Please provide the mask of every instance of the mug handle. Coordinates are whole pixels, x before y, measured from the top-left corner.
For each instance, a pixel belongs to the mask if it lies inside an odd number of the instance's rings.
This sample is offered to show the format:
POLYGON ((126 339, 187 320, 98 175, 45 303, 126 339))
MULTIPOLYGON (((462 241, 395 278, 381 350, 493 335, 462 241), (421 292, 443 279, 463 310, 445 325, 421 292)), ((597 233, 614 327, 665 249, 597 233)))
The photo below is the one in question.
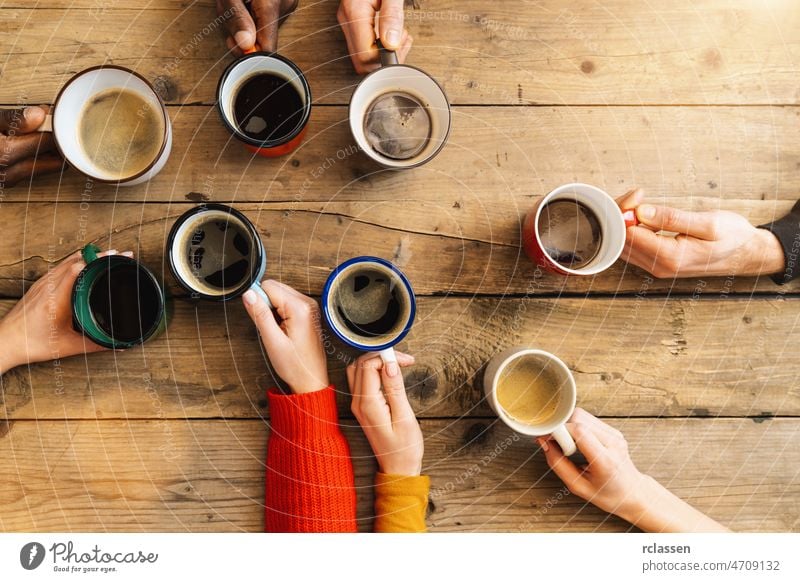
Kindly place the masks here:
POLYGON ((397 363, 397 359, 395 351, 393 347, 388 347, 378 352, 384 364, 391 363, 397 363))
POLYGON ((267 305, 269 309, 274 309, 274 307, 268 296, 262 287, 259 281, 257 281, 252 284, 250 288, 258 294, 267 305))
POLYGON ((51 133, 53 132, 52 117, 52 113, 47 113, 45 119, 39 127, 35 130, 36 132, 51 133))
POLYGON ((391 66, 400 64, 397 56, 396 51, 390 50, 385 48, 380 40, 381 39, 376 39, 376 44, 378 48, 380 59, 381 67, 391 66))
POLYGON ((552 435, 562 450, 565 456, 570 456, 576 453, 577 448, 574 440, 568 431, 565 425, 562 424, 555 429, 552 433, 552 435))
POLYGON ((622 210, 623 219, 625 224, 626 228, 633 226, 638 226, 639 222, 638 218, 634 209, 628 209, 626 210, 622 210))
POLYGON ((87 265, 92 262, 98 258, 98 254, 101 250, 98 246, 92 243, 90 243, 83 247, 81 251, 81 255, 84 261, 87 265))

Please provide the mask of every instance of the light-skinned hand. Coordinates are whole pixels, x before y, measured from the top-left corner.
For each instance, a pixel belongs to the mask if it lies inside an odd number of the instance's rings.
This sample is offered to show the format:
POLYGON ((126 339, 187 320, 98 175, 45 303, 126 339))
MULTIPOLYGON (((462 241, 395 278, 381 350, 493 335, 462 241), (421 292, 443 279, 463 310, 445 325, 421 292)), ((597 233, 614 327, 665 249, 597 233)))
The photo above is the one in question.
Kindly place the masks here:
POLYGON ((343 31, 352 63, 357 73, 364 74, 376 69, 380 66, 379 52, 375 41, 378 37, 386 49, 396 51, 399 62, 403 63, 411 48, 413 39, 404 26, 404 0, 341 0, 337 14, 338 21, 343 31), (379 15, 376 33, 376 15, 379 15))
POLYGON ((775 235, 752 225, 742 216, 730 211, 714 211, 692 212, 669 207, 641 203, 644 196, 642 189, 637 189, 616 200, 622 209, 635 209, 640 225, 628 228, 622 259, 644 269, 658 278, 669 278, 736 275, 750 276, 780 273, 785 269, 783 248, 775 235), (658 230, 678 235, 657 234, 658 230))
POLYGON ((326 359, 321 336, 320 310, 316 302, 292 288, 274 280, 265 280, 261 284, 282 321, 277 321, 273 312, 258 293, 249 289, 242 297, 247 312, 256 325, 273 369, 287 384, 293 393, 299 394, 312 392, 324 389, 329 385, 326 359))
POLYGON ((424 448, 422 432, 407 397, 400 368, 414 364, 414 357, 400 352, 396 352, 398 363, 385 364, 377 353, 364 354, 347 367, 346 373, 352 397, 351 409, 366 435, 382 473, 391 475, 414 476, 420 475, 424 448))
POLYGON ((537 440, 542 448, 549 466, 568 488, 570 492, 606 511, 619 516, 645 531, 654 532, 727 531, 722 525, 695 509, 671 493, 656 481, 638 470, 630 457, 627 442, 621 432, 580 408, 576 409, 566 426, 588 464, 580 467, 565 455, 552 437, 541 437, 537 440))
POLYGON ((252 0, 249 12, 245 0, 216 0, 217 14, 224 18, 225 28, 228 34, 226 41, 228 49, 236 55, 240 55, 257 45, 263 51, 273 52, 277 51, 278 29, 283 22, 296 8, 299 0, 252 0))
POLYGON ((35 131, 45 122, 47 111, 44 107, 30 106, 23 109, 0 109, 0 186, 9 187, 33 176, 60 171, 64 162, 56 151, 52 133, 35 131))
MULTIPOLYGON (((96 352, 104 349, 73 329, 71 299, 72 289, 79 274, 86 265, 79 252, 69 256, 34 283, 23 297, 0 322, 0 345, 4 346, 0 354, 0 374, 16 366, 63 358, 79 354, 96 352)), ((98 257, 118 254, 115 250, 98 253, 98 257)), ((133 252, 123 252, 124 256, 133 257, 133 252)))

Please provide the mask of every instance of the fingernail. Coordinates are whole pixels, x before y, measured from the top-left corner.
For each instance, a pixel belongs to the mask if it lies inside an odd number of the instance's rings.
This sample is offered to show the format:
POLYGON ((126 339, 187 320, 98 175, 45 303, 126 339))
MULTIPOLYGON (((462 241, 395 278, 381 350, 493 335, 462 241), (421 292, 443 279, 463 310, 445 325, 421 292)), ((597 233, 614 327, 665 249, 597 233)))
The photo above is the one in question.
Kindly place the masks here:
POLYGON ((650 205, 640 205, 637 210, 637 214, 640 219, 647 220, 655 218, 656 211, 655 207, 650 205))
POLYGON ((34 113, 33 107, 29 106, 26 106, 23 110, 23 116, 25 119, 29 119, 34 113))
POLYGON ((390 377, 394 377, 398 375, 399 371, 399 367, 397 363, 395 362, 389 362, 386 366, 387 375, 390 377))
POLYGON ((127 252, 123 252, 122 255, 127 257, 132 258, 134 255, 135 254, 131 251, 125 251, 127 252))
POLYGON ((537 440, 540 446, 544 452, 548 452, 550 448, 548 443, 545 439, 539 438, 537 440))
POLYGON ((400 43, 401 39, 401 31, 393 29, 387 31, 385 40, 387 45, 393 48, 399 48, 400 43))
POLYGON ((255 304, 257 299, 256 294, 253 290, 247 290, 243 295, 243 300, 246 304, 251 306, 255 304))
POLYGON ((234 39, 238 46, 244 50, 248 49, 253 47, 253 36, 249 31, 240 30, 235 33, 234 39))

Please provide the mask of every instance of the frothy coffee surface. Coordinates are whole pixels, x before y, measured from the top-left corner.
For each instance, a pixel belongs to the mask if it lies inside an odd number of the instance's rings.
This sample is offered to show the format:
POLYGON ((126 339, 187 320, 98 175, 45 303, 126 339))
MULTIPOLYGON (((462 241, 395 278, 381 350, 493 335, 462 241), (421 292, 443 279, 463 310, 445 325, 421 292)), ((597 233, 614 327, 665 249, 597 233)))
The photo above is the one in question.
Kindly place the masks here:
POLYGON ((407 310, 403 294, 397 283, 387 273, 373 269, 355 269, 339 280, 333 295, 335 309, 341 323, 351 332, 360 338, 377 338, 398 331, 404 321, 403 316, 407 310))
POLYGON ((78 129, 78 141, 86 156, 97 169, 99 175, 105 179, 114 180, 129 178, 145 170, 158 156, 164 139, 165 123, 162 112, 135 91, 117 88, 110 88, 96 94, 85 104, 79 116, 78 129))
POLYGON ((197 291, 208 295, 219 296, 236 291, 251 280, 252 242, 247 232, 237 221, 218 216, 207 216, 190 226, 179 245, 183 247, 183 258, 188 261, 188 272, 189 280, 184 281, 197 291))
POLYGON ((587 265, 597 256, 602 244, 602 231, 599 221, 594 212, 580 202, 560 199, 545 205, 541 210, 538 222, 538 232, 545 250, 554 261, 570 269, 578 269, 587 265))
POLYGON ((406 93, 392 92, 378 97, 369 107, 364 120, 364 131, 367 142, 378 153, 392 159, 405 160, 415 157, 424 150, 431 136, 432 124, 430 116, 424 105, 414 97, 406 93))
POLYGON ((498 402, 508 415, 519 422, 532 425, 547 423, 556 413, 559 404, 560 386, 559 378, 548 363, 534 356, 520 356, 506 365, 502 370, 498 378, 496 393, 498 402))

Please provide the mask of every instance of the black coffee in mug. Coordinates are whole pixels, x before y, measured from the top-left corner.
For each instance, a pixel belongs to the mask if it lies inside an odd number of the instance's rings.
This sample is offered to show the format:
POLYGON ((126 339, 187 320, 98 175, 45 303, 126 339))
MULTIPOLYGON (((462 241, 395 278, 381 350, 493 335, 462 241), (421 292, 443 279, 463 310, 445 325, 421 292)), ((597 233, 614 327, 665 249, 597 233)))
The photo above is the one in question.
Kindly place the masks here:
POLYGON ((168 237, 167 252, 170 268, 178 283, 196 298, 225 301, 238 297, 251 288, 262 294, 260 283, 266 268, 266 253, 256 228, 246 216, 233 208, 220 204, 208 203, 191 209, 179 217, 173 226, 168 237))
POLYGON ((89 293, 89 305, 96 324, 109 336, 120 342, 136 342, 158 321, 163 310, 162 294, 155 281, 148 275, 134 261, 110 265, 98 277, 91 286, 89 293))
POLYGON ((553 260, 567 268, 578 269, 590 263, 598 254, 602 245, 603 234, 600 222, 592 210, 580 202, 562 198, 546 204, 541 210, 538 222, 538 231, 544 249, 553 260))
POLYGON ((236 93, 233 111, 237 126, 246 136, 259 141, 273 141, 283 139, 293 132, 304 119, 305 108, 303 99, 294 84, 288 79, 273 73, 258 73, 244 80, 236 93))

